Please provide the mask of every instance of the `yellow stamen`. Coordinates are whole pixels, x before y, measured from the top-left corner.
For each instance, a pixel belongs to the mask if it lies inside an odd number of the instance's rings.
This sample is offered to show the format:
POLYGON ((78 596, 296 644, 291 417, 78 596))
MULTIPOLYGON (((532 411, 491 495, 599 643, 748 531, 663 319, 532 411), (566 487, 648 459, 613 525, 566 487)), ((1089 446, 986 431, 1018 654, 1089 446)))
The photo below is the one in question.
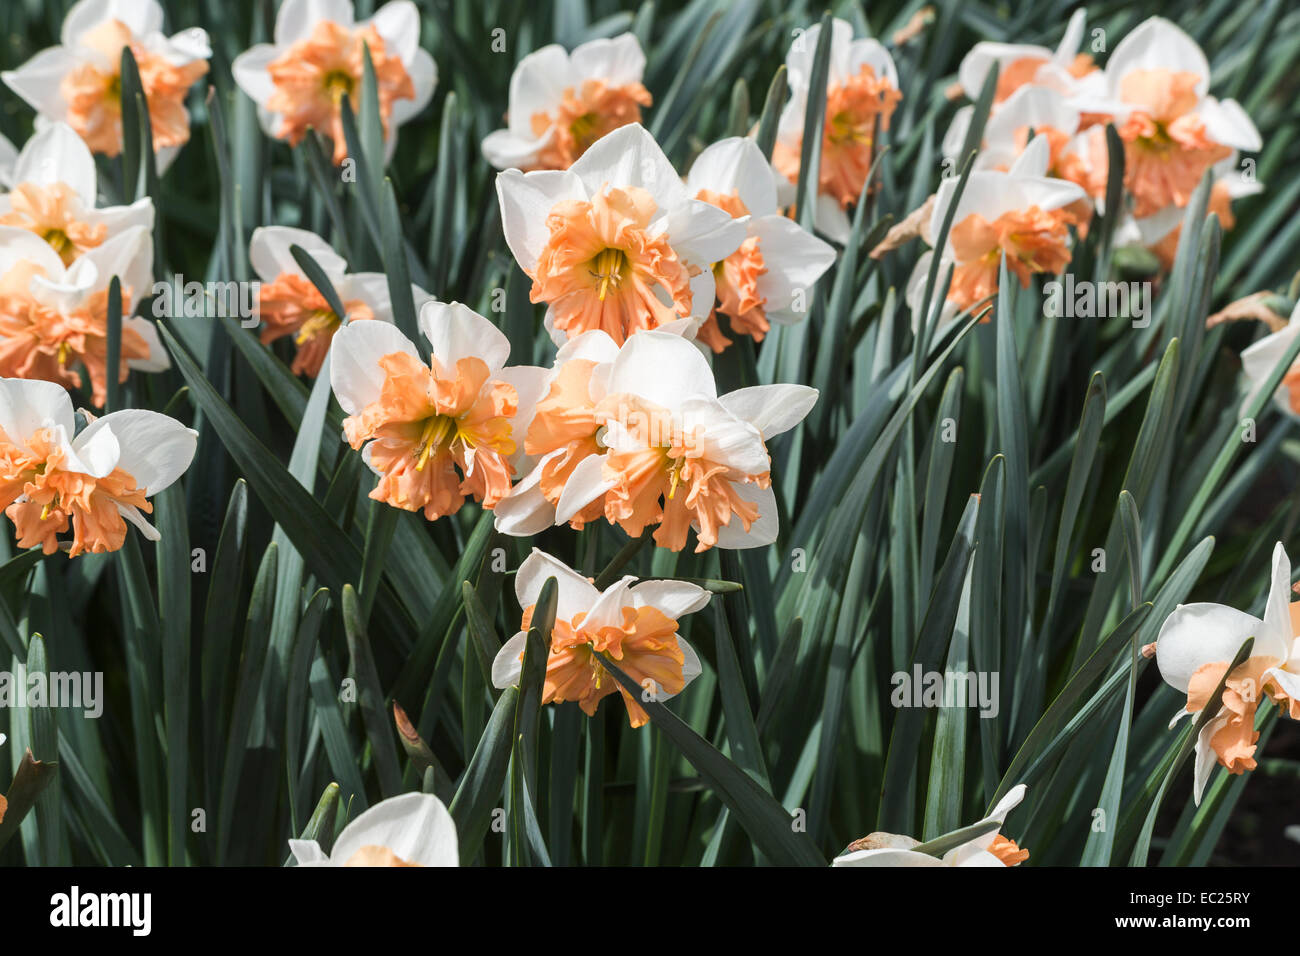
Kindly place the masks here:
POLYGON ((71 351, 71 347, 67 341, 60 343, 57 352, 57 359, 60 365, 66 365, 71 351))
POLYGON ((604 301, 610 288, 617 289, 622 279, 622 274, 627 262, 626 254, 622 250, 614 248, 605 248, 592 260, 590 272, 592 276, 600 280, 598 297, 600 301, 604 301))
POLYGON ((295 336, 295 343, 300 346, 317 335, 332 329, 340 323, 338 316, 331 310, 321 309, 313 312, 310 317, 301 327, 295 336))
POLYGON ((324 87, 334 103, 338 103, 344 94, 351 96, 355 85, 354 79, 343 70, 335 70, 328 73, 325 78, 324 87))
POLYGON ((453 420, 445 416, 436 416, 425 421, 418 446, 420 450, 415 467, 417 471, 422 471, 433 449, 440 446, 454 426, 453 420))

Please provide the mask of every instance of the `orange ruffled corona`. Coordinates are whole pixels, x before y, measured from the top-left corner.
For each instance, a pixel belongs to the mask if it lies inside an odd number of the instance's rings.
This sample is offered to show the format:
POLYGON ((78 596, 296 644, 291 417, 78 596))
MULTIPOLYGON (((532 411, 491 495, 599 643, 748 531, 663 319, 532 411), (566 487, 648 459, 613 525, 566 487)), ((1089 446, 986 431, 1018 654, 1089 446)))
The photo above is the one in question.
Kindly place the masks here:
POLYGON ((122 50, 129 47, 135 59, 148 106, 154 149, 182 146, 189 140, 189 115, 183 103, 189 89, 209 69, 206 60, 196 60, 178 66, 134 42, 130 28, 119 20, 111 19, 82 35, 81 44, 96 49, 111 66, 107 71, 89 63, 83 63, 64 76, 59 89, 68 105, 67 121, 93 151, 112 157, 117 156, 122 148, 121 85, 119 67, 122 50))
POLYGON ((556 204, 546 218, 550 236, 540 253, 532 278, 530 301, 547 303, 551 308, 555 327, 573 337, 595 328, 604 331, 619 345, 638 330, 653 329, 691 314, 690 270, 683 264, 664 236, 650 236, 647 230, 658 207, 649 193, 638 187, 607 187, 590 201, 566 200, 556 204), (667 297, 671 304, 662 302, 656 287, 667 297))
POLYGON ((384 41, 372 25, 354 31, 333 21, 320 21, 309 37, 294 44, 266 67, 276 92, 266 101, 266 108, 282 117, 278 135, 296 147, 310 126, 328 135, 333 143, 333 161, 338 166, 348 155, 342 124, 341 101, 346 93, 355 111, 364 70, 364 49, 368 47, 375 75, 381 121, 387 136, 394 101, 401 99, 415 99, 413 81, 399 58, 386 52, 384 41))
POLYGON ((15 525, 19 548, 41 547, 46 555, 59 550, 58 535, 72 527, 74 537, 68 554, 73 557, 85 552, 108 552, 120 549, 128 531, 120 507, 131 507, 150 514, 152 507, 132 476, 119 467, 101 479, 70 468, 68 455, 52 429, 42 429, 26 440, 27 450, 14 445, 8 436, 0 432, 0 504, 15 525))
MULTIPOLYGON (((558 505, 566 484, 574 469, 586 458, 604 452, 596 439, 600 424, 596 418, 596 408, 590 397, 590 381, 597 362, 577 358, 564 364, 545 397, 538 403, 535 416, 529 426, 523 446, 527 455, 541 457, 563 449, 563 453, 543 462, 539 485, 542 494, 552 506, 558 505)), ((599 499, 585 506, 568 523, 577 530, 603 515, 603 502, 599 499)))
MULTIPOLYGON (((677 638, 678 622, 653 606, 621 608, 622 626, 605 626, 588 630, 583 628, 584 613, 579 613, 570 621, 556 620, 552 632, 542 703, 576 701, 587 716, 593 716, 601 699, 617 690, 623 696, 631 726, 637 729, 650 719, 638 700, 601 666, 597 654, 608 654, 622 671, 643 687, 654 687, 657 694, 676 695, 685 685, 683 666, 685 659, 677 638)), ((535 605, 524 610, 521 629, 526 630, 530 627, 535 605)))
MULTIPOLYGON (((292 273, 283 273, 274 280, 261 286, 259 294, 259 312, 265 326, 261 333, 261 340, 266 344, 288 335, 293 335, 297 350, 292 366, 294 374, 318 375, 336 331, 341 327, 342 321, 313 283, 305 277, 292 273)), ((343 303, 347 318, 353 321, 374 319, 373 312, 362 300, 350 300, 343 303)))
POLYGON ((1185 206, 1206 171, 1216 163, 1232 154, 1229 148, 1208 139, 1204 121, 1193 112, 1198 102, 1196 88, 1199 78, 1191 72, 1157 69, 1133 71, 1125 76, 1121 85, 1121 95, 1124 101, 1138 106, 1118 130, 1125 144, 1125 186, 1135 198, 1134 216, 1141 218, 1151 215, 1169 205, 1185 206))
MULTIPOLYGON (((82 377, 73 367, 80 362, 90 377, 94 404, 102 408, 107 396, 107 371, 108 291, 102 290, 90 296, 82 308, 70 314, 61 314, 32 297, 28 291, 32 276, 42 273, 38 267, 24 260, 0 280, 0 376, 50 381, 71 388, 81 387, 82 377)), ((123 324, 117 381, 124 382, 129 376, 129 360, 149 358, 149 345, 137 331, 123 324)), ((123 314, 130 313, 131 290, 122 288, 123 314)))
POLYGON ((1005 252, 1008 269, 1018 277, 1023 288, 1028 286, 1031 274, 1039 272, 1060 273, 1070 260, 1067 224, 1073 220, 1072 214, 1062 209, 1045 211, 1034 205, 1024 210, 1005 213, 992 222, 973 212, 951 229, 951 241, 957 260, 948 299, 966 309, 996 292, 1001 252, 1005 252))
MULTIPOLYGON (((862 64, 858 73, 828 91, 819 172, 819 191, 834 198, 843 209, 856 202, 869 175, 873 152, 873 131, 877 116, 882 130, 888 129, 893 112, 902 98, 901 93, 886 76, 877 77, 870 64, 862 64)), ((773 162, 779 172, 793 182, 798 182, 801 141, 777 144, 773 153, 773 162)))
MULTIPOLYGON (((757 236, 751 236, 745 240, 735 252, 713 266, 718 303, 697 333, 697 338, 718 354, 733 342, 721 330, 716 317, 719 312, 727 316, 732 332, 751 336, 755 342, 761 342, 771 327, 763 309, 766 301, 758 291, 758 280, 767 270, 757 236)), ((721 208, 735 218, 749 215, 750 211, 736 193, 724 194, 705 189, 699 191, 696 198, 721 208)))
POLYGON ((80 254, 101 244, 107 236, 107 225, 100 223, 94 225, 75 219, 70 206, 78 197, 68 185, 61 183, 47 185, 25 182, 16 186, 10 194, 10 212, 0 217, 0 224, 25 229, 39 236, 48 243, 66 265, 70 265, 80 254))
POLYGON ((622 126, 641 121, 641 108, 652 105, 651 93, 640 83, 611 86, 598 79, 587 79, 577 88, 566 88, 555 115, 539 111, 530 118, 533 134, 540 138, 550 129, 555 130, 548 144, 527 169, 567 169, 596 141, 608 133, 622 126))
POLYGON ((383 476, 369 497, 408 511, 422 510, 429 521, 456 512, 469 494, 490 509, 510 491, 512 470, 506 459, 515 451, 510 420, 517 412, 515 387, 500 381, 488 382, 489 368, 479 357, 460 358, 454 369, 430 368, 407 353, 397 352, 382 357, 378 363, 386 375, 379 400, 344 420, 344 434, 355 450, 372 440, 368 448, 369 464, 383 476))
POLYGON ((671 416, 664 410, 634 396, 620 395, 603 399, 600 408, 607 413, 617 408, 621 422, 640 447, 629 451, 610 450, 603 467, 605 479, 615 482, 604 498, 605 518, 620 525, 630 537, 638 537, 648 525, 659 524, 652 537, 658 546, 675 551, 684 549, 693 520, 697 526, 697 554, 716 544, 719 529, 738 519, 747 532, 760 515, 755 504, 739 496, 734 483, 752 482, 765 489, 771 483, 768 474, 748 476, 704 457, 694 432, 673 427, 671 416))

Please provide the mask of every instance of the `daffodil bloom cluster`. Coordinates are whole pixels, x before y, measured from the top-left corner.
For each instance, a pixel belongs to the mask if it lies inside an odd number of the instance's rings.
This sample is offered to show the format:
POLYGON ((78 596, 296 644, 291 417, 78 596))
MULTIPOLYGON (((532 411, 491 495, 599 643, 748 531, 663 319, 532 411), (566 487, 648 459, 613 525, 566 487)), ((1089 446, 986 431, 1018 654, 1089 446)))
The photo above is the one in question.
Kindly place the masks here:
POLYGON ((702 672, 699 657, 679 633, 679 619, 708 605, 710 593, 697 585, 682 581, 662 580, 638 581, 629 575, 601 591, 592 582, 553 557, 535 548, 520 566, 515 578, 517 599, 523 611, 520 629, 501 649, 492 665, 493 684, 501 689, 519 682, 527 635, 543 586, 552 578, 557 582, 557 601, 543 690, 543 703, 575 701, 589 717, 595 714, 600 700, 618 690, 625 702, 631 727, 640 727, 650 719, 638 699, 619 683, 601 663, 604 654, 641 687, 648 700, 663 701, 673 697, 702 672))
POLYGON ((19 548, 41 547, 47 555, 65 546, 70 556, 121 549, 130 523, 152 541, 160 536, 144 516, 153 510, 148 498, 172 484, 189 466, 196 447, 197 433, 164 414, 140 409, 120 410, 91 421, 77 434, 72 406, 65 389, 52 383, 0 378, 0 505, 15 526, 19 548), (65 545, 58 537, 71 529, 72 541, 65 545))
POLYGON ((1000 830, 1007 816, 1023 799, 1026 789, 1023 783, 1012 788, 980 823, 998 822, 998 827, 952 849, 940 857, 916 851, 919 841, 904 835, 876 832, 856 841, 832 861, 833 867, 1006 867, 1018 865, 1030 857, 1029 851, 1020 848, 1015 841, 1002 835, 1000 830))
POLYGON ((1287 717, 1300 719, 1300 601, 1291 601, 1291 563, 1280 541, 1273 551, 1270 585, 1263 619, 1224 605, 1209 602, 1179 605, 1165 621, 1156 640, 1155 655, 1162 678, 1177 690, 1187 695, 1187 703, 1172 719, 1171 727, 1184 717, 1209 711, 1213 714, 1204 724, 1196 740, 1193 794, 1197 806, 1216 763, 1236 775, 1256 768, 1255 752, 1259 734, 1255 729, 1256 710, 1266 696, 1274 701, 1287 717), (1255 638, 1248 658, 1229 670, 1244 642, 1255 638), (1222 683, 1224 687, 1217 701, 1213 695, 1222 683))
POLYGON ((370 19, 357 23, 352 0, 286 0, 278 7, 272 43, 256 45, 236 58, 232 66, 233 77, 244 92, 257 103, 261 125, 267 134, 296 146, 311 127, 330 138, 333 144, 333 161, 339 165, 348 157, 341 112, 345 94, 353 110, 358 110, 367 49, 374 69, 381 121, 388 150, 395 148, 397 128, 420 112, 431 98, 438 75, 432 57, 419 46, 420 22, 418 9, 410 0, 395 0, 382 6, 370 19))
POLYGON ((189 90, 207 71, 211 53, 205 31, 192 27, 167 38, 162 32, 164 12, 157 0, 78 0, 64 18, 59 45, 42 51, 20 67, 1 75, 5 83, 36 110, 42 121, 67 123, 93 151, 113 158, 122 151, 121 83, 120 66, 122 51, 129 48, 135 58, 148 107, 153 140, 160 168, 164 168, 189 138, 189 114, 183 103, 189 90))
POLYGON ((516 422, 529 469, 497 511, 497 529, 515 535, 534 534, 553 524, 569 523, 575 527, 603 517, 634 537, 653 526, 653 540, 661 547, 681 551, 693 530, 697 549, 762 547, 775 540, 778 529, 776 499, 770 485, 770 461, 765 442, 800 423, 817 400, 817 389, 799 385, 753 386, 718 396, 712 371, 698 348, 679 336, 661 332, 639 332, 620 349, 604 334, 595 330, 565 345, 552 369, 528 390, 541 396, 533 407, 521 406, 516 422))

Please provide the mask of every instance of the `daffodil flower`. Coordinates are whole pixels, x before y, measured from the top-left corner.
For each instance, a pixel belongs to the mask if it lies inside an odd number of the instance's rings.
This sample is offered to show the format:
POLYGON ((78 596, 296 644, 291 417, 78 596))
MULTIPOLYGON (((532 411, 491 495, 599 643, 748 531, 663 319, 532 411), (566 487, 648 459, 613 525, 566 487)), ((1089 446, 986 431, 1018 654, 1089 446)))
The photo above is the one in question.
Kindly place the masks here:
MULTIPOLYGON (((851 229, 846 209, 859 199, 874 156, 873 132, 878 118, 881 130, 888 130, 892 113, 902 98, 897 70, 886 48, 874 38, 854 38, 852 25, 838 17, 833 21, 818 183, 818 195, 814 218, 816 228, 836 242, 846 243, 851 229)), ((800 170, 802 142, 810 93, 812 66, 821 30, 820 23, 798 34, 785 58, 790 97, 779 119, 777 137, 772 156, 775 167, 792 184, 797 184, 800 170)))
POLYGON ((135 57, 148 106, 153 139, 160 169, 165 168, 189 137, 189 115, 183 103, 191 86, 206 73, 211 53, 205 31, 193 27, 167 38, 162 32, 164 12, 157 0, 78 0, 63 20, 59 45, 41 51, 17 69, 0 74, 6 84, 37 111, 38 121, 67 123, 94 152, 116 157, 122 148, 120 57, 128 46, 135 57))
POLYGON ((1237 150, 1255 152, 1263 145, 1254 123, 1235 100, 1219 100, 1206 94, 1210 83, 1209 65, 1199 46, 1181 29, 1161 17, 1151 17, 1123 38, 1112 53, 1105 70, 1108 98, 1119 103, 1115 123, 1125 146, 1125 188, 1134 198, 1133 215, 1142 219, 1170 205, 1185 207, 1206 171, 1237 150))
MULTIPOLYGON (((1046 137, 1036 136, 1005 172, 990 170, 972 171, 956 208, 945 246, 941 251, 940 280, 948 263, 954 266, 952 282, 938 322, 942 325, 997 291, 1000 257, 1005 253, 1009 271, 1027 288, 1032 273, 1060 273, 1070 260, 1068 225, 1076 220, 1069 207, 1087 197, 1077 184, 1046 175, 1051 151, 1046 137)), ((920 256, 907 286, 907 301, 912 310, 914 327, 929 318, 919 314, 933 251, 920 256)), ((943 179, 930 215, 929 236, 938 235, 956 192, 956 177, 943 179)))
POLYGON ((941 858, 913 850, 920 842, 908 836, 879 832, 873 833, 851 844, 847 851, 832 861, 833 867, 990 867, 1015 866, 1027 859, 1030 853, 1020 848, 1014 841, 1001 835, 999 831, 1007 816, 1023 799, 1027 787, 1021 784, 1012 788, 981 823, 997 821, 999 827, 950 850, 941 858))
POLYGON ((733 253, 745 238, 745 224, 716 206, 693 198, 652 136, 639 124, 628 124, 599 139, 568 170, 504 171, 497 178, 504 236, 516 260, 533 281, 529 299, 547 304, 545 324, 556 343, 597 328, 620 344, 639 331, 668 328, 692 335, 712 311, 716 291, 712 266, 733 253))
MULTIPOLYGON (((1101 72, 1095 65, 1090 54, 1079 52, 1086 28, 1086 10, 1080 9, 1071 16, 1061 41, 1055 50, 1043 46, 983 41, 975 44, 962 59, 958 71, 958 84, 961 92, 972 100, 978 99, 988 74, 995 65, 999 70, 994 96, 994 113, 1019 90, 1027 86, 1037 86, 1055 90, 1076 101, 1105 95, 1101 72)), ((973 107, 965 107, 954 122, 967 126, 973 107)))
POLYGON ((197 432, 160 413, 139 409, 120 410, 94 419, 76 436, 73 408, 65 390, 53 383, 0 378, 0 505, 16 526, 19 548, 39 546, 49 555, 60 548, 59 536, 71 527, 74 536, 68 552, 73 558, 81 553, 115 551, 124 544, 128 521, 150 540, 158 540, 159 534, 143 516, 153 510, 148 498, 171 485, 190 465, 196 446, 197 432))
MULTIPOLYGON (((291 335, 297 349, 291 370, 314 377, 318 374, 334 335, 345 321, 368 320, 393 321, 391 300, 386 276, 382 273, 350 273, 344 260, 320 237, 308 231, 289 227, 270 226, 257 228, 250 239, 249 254, 251 264, 261 280, 259 295, 259 315, 265 325, 260 336, 267 343, 291 335), (291 252, 292 245, 298 245, 314 259, 332 285, 345 311, 344 317, 337 315, 314 284, 303 272, 291 252)), ((417 310, 434 299, 429 293, 412 284, 412 296, 417 310)))
POLYGON ((353 109, 359 109, 364 68, 364 50, 368 48, 374 69, 381 120, 389 156, 396 143, 397 128, 418 114, 430 100, 438 77, 433 58, 419 46, 420 24, 418 9, 410 0, 395 0, 382 6, 370 19, 357 23, 352 0, 284 0, 277 13, 272 44, 258 44, 238 56, 231 65, 236 84, 257 104, 262 129, 270 136, 297 145, 310 127, 330 137, 336 166, 348 156, 342 124, 341 103, 346 93, 353 109))
POLYGON ((50 124, 31 138, 16 158, 10 172, 10 192, 0 196, 0 225, 22 228, 44 239, 68 266, 85 251, 102 244, 106 239, 136 225, 152 232, 154 220, 153 202, 146 196, 127 206, 96 208, 97 174, 93 155, 84 142, 69 125, 60 122, 50 124))
POLYGON ((1291 564, 1280 541, 1273 551, 1270 586, 1263 620, 1225 605, 1210 602, 1179 605, 1163 624, 1156 641, 1155 656, 1163 680, 1189 697, 1186 705, 1172 718, 1171 727, 1184 717, 1213 706, 1216 714, 1203 726, 1196 743, 1193 794, 1197 806, 1216 762, 1236 775, 1255 768, 1254 754, 1259 734, 1254 729, 1255 712, 1264 693, 1273 698, 1293 718, 1300 716, 1300 650, 1295 641, 1300 629, 1300 602, 1290 602, 1291 564), (1252 655, 1229 673, 1228 668, 1243 643, 1253 636, 1252 655), (1209 699, 1227 673, 1225 687, 1219 702, 1209 699))
POLYGON ((330 854, 326 854, 315 840, 288 840, 289 847, 298 867, 459 867, 458 837, 454 821, 445 806, 435 796, 421 793, 407 793, 381 801, 361 814, 344 828, 337 838, 330 854))
POLYGON ((696 531, 697 553, 714 546, 731 549, 761 547, 775 541, 779 527, 775 496, 770 486, 770 460, 765 442, 800 423, 817 400, 818 390, 802 385, 753 386, 718 396, 710 367, 698 348, 683 338, 659 331, 635 335, 600 374, 602 395, 595 407, 599 453, 586 455, 569 473, 556 508, 556 522, 566 522, 600 500, 606 518, 635 538, 648 526, 657 525, 652 537, 659 546, 676 551, 685 547, 690 529, 696 531))
POLYGON ((133 224, 85 251, 69 267, 47 241, 27 229, 0 225, 0 376, 51 381, 70 388, 80 387, 83 379, 75 366, 83 365, 91 381, 93 404, 104 405, 109 373, 124 382, 130 369, 159 372, 171 365, 151 321, 130 315, 136 303, 150 291, 153 248, 148 228, 133 224), (117 370, 107 369, 108 288, 114 276, 120 277, 123 313, 120 361, 117 370))
POLYGON ((646 59, 635 36, 629 33, 612 38, 599 38, 576 47, 570 55, 558 44, 550 44, 523 57, 511 77, 507 127, 490 133, 482 142, 483 156, 497 169, 515 168, 525 170, 568 169, 593 143, 616 128, 641 121, 641 108, 651 106, 651 96, 642 83, 646 59))
POLYGON ((420 330, 432 346, 431 364, 425 364, 415 345, 390 323, 374 321, 351 322, 335 334, 330 369, 332 388, 348 418, 344 422, 344 436, 354 449, 362 449, 365 462, 381 478, 369 497, 408 511, 422 510, 429 521, 456 512, 469 494, 490 510, 509 492, 516 447, 513 423, 519 394, 511 379, 518 374, 535 381, 539 373, 503 368, 510 352, 508 339, 491 322, 459 303, 426 302, 419 315, 420 330))
POLYGON ((814 284, 836 259, 833 248, 778 212, 778 177, 753 140, 733 136, 709 146, 698 156, 687 176, 687 189, 694 198, 709 202, 745 222, 747 236, 736 251, 712 266, 717 290, 717 307, 697 333, 697 339, 720 353, 731 341, 720 330, 715 314, 726 314, 732 331, 762 341, 772 322, 794 324, 806 317, 814 284))
POLYGON ((516 573, 516 594, 523 613, 520 631, 504 644, 493 663, 492 678, 495 687, 504 688, 519 682, 527 634, 544 583, 554 577, 558 585, 556 611, 543 690, 542 703, 576 701, 588 716, 594 715, 601 699, 617 690, 622 694, 632 728, 643 726, 650 719, 641 704, 601 665, 599 654, 607 654, 623 672, 636 681, 649 700, 663 701, 676 695, 701 672, 700 660, 688 643, 678 635, 679 619, 708 605, 710 592, 689 582, 658 580, 639 582, 629 575, 600 592, 589 580, 548 554, 535 548, 516 573))

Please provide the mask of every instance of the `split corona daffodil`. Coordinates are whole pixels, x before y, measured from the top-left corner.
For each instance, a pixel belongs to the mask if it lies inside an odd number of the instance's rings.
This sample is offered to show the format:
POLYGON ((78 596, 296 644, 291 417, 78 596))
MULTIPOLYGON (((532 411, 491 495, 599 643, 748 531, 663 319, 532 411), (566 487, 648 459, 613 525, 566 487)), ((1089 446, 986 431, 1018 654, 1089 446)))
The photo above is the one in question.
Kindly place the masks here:
POLYGON ((482 142, 483 156, 497 169, 568 169, 593 143, 616 128, 641 121, 641 110, 653 101, 642 82, 646 59, 635 36, 629 33, 612 38, 601 38, 584 43, 568 54, 559 44, 551 44, 526 55, 516 67, 511 78, 507 127, 490 133, 482 142))
MULTIPOLYGON (((348 273, 347 264, 323 239, 313 233, 295 228, 272 226, 255 229, 249 245, 250 263, 261 279, 258 303, 259 315, 264 324, 260 338, 267 343, 291 335, 297 349, 291 370, 314 377, 318 374, 333 337, 345 320, 377 320, 392 323, 392 306, 386 276, 382 273, 348 273), (293 257, 291 246, 298 245, 314 259, 330 282, 346 313, 339 317, 293 257)), ((417 310, 434 297, 413 284, 412 293, 417 310)))
POLYGON ((533 281, 530 299, 547 304, 546 326, 557 343, 597 328, 620 344, 639 331, 668 328, 691 336, 712 311, 716 293, 712 265, 729 257, 745 240, 745 224, 717 206, 693 198, 651 135, 637 123, 613 131, 595 143, 568 170, 504 171, 496 177, 504 234, 515 259, 533 281))
POLYGON ((419 47, 420 19, 417 7, 409 0, 391 0, 366 21, 356 22, 352 0, 284 0, 277 13, 272 43, 256 45, 235 58, 231 70, 238 85, 257 104, 260 123, 267 135, 298 145, 310 127, 331 138, 335 165, 348 158, 341 113, 343 95, 347 95, 353 110, 359 109, 366 48, 373 63, 381 121, 388 152, 395 148, 397 128, 419 113, 431 98, 438 76, 432 56, 419 47))
POLYGON ((601 699, 617 690, 623 696, 632 728, 643 726, 649 718, 641 704, 602 665, 599 655, 606 654, 654 700, 661 701, 673 697, 702 672, 698 656, 679 634, 679 619, 708 605, 711 596, 705 589, 687 582, 664 580, 642 581, 628 575, 601 592, 588 580, 555 558, 535 548, 516 573, 516 594, 523 612, 520 631, 505 643, 492 665, 493 684, 501 689, 518 683, 527 635, 545 581, 555 577, 558 586, 556 611, 543 690, 542 703, 576 701, 588 716, 593 716, 601 699))
POLYGON ((761 341, 773 323, 794 324, 806 317, 814 284, 836 259, 833 248, 778 212, 778 177, 753 140, 734 136, 707 147, 693 164, 687 178, 687 189, 693 197, 719 207, 746 224, 746 237, 738 249, 712 267, 716 285, 717 305, 696 336, 717 353, 731 343, 718 324, 717 314, 725 314, 731 331, 761 341))
POLYGON ((0 75, 10 88, 37 110, 39 120, 68 123, 93 151, 113 158, 122 150, 121 86, 120 65, 122 51, 129 46, 135 59, 148 106, 154 148, 159 154, 159 168, 164 168, 190 137, 189 115, 183 103, 189 90, 207 71, 211 53, 206 32, 198 28, 186 29, 168 38, 162 34, 164 10, 156 0, 80 0, 71 7, 63 21, 59 45, 42 51, 18 68, 0 75))
POLYGON ((65 390, 53 383, 0 378, 0 505, 15 524, 19 548, 39 546, 49 555, 61 547, 58 536, 72 528, 73 540, 64 546, 73 557, 85 552, 112 552, 123 546, 129 521, 151 541, 161 537, 143 516, 153 510, 148 498, 171 485, 189 467, 196 448, 197 432, 161 413, 140 409, 122 410, 94 419, 76 436, 72 405, 65 390))
POLYGON ((422 510, 429 521, 456 512, 469 495, 491 509, 509 492, 516 446, 513 423, 519 394, 510 379, 517 371, 503 368, 509 354, 509 341, 491 322, 459 303, 426 302, 419 315, 420 330, 432 346, 431 364, 425 363, 415 345, 390 323, 371 321, 349 323, 335 334, 330 363, 331 385, 345 413, 344 436, 354 449, 362 449, 365 462, 381 478, 369 497, 408 511, 422 510))

